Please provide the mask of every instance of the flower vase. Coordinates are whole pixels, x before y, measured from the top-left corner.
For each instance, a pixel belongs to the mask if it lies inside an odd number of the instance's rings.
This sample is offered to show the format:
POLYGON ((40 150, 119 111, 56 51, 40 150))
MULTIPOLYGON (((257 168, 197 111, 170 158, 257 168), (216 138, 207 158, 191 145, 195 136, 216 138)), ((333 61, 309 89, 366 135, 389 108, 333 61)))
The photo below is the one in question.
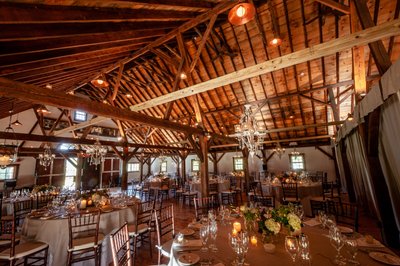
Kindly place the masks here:
POLYGON ((256 223, 256 221, 252 220, 244 219, 245 230, 250 233, 254 233, 253 234, 257 232, 256 223))
POLYGON ((275 241, 275 235, 271 234, 265 234, 265 232, 262 236, 262 242, 265 244, 273 244, 275 241))

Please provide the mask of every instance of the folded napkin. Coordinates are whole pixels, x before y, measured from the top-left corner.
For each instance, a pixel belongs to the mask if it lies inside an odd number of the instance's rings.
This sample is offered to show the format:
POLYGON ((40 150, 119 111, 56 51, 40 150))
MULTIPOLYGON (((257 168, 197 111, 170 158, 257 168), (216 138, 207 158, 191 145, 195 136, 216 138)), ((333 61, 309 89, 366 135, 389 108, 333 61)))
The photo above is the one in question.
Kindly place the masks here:
POLYGON ((310 227, 322 224, 314 218, 313 219, 309 219, 309 220, 303 222, 305 225, 310 226, 312 226, 310 227))
POLYGON ((186 240, 186 239, 180 243, 175 241, 173 243, 173 248, 178 249, 186 249, 184 250, 191 249, 198 249, 202 247, 202 243, 201 240, 186 240))
POLYGON ((374 238, 372 243, 367 243, 366 239, 363 237, 357 239, 357 243, 359 247, 363 247, 376 248, 380 248, 385 247, 384 245, 377 240, 375 239, 374 238))

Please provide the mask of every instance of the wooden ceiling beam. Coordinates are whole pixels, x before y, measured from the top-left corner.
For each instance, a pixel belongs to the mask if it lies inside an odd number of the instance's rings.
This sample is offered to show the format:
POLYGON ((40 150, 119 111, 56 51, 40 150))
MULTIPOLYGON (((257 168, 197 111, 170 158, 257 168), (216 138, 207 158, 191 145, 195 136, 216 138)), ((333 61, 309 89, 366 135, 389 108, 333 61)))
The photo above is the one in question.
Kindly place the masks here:
MULTIPOLYGON (((190 29, 191 29, 199 24, 209 20, 213 15, 223 13, 231 8, 242 0, 232 0, 230 1, 223 1, 217 5, 211 10, 208 11, 185 23, 171 31, 167 34, 146 46, 140 49, 128 57, 103 70, 103 73, 107 73, 112 71, 118 67, 120 63, 126 64, 136 59, 149 52, 153 49, 162 45, 168 41, 173 39, 180 33, 185 32, 190 29)), ((98 77, 98 76, 91 77, 86 80, 82 86, 86 83, 98 77)))
MULTIPOLYGON (((368 44, 375 62, 380 74, 382 75, 388 70, 391 65, 391 61, 388 53, 381 39, 375 41, 368 44)), ((363 29, 367 29, 369 28, 376 27, 374 22, 369 11, 366 1, 362 0, 352 0, 356 8, 358 15, 359 19, 363 29)))
POLYGON ((315 1, 320 3, 333 9, 339 11, 344 14, 348 15, 350 14, 350 10, 349 6, 342 4, 333 0, 315 0, 315 1))
MULTIPOLYGON (((12 81, 4 78, 0 78, 0 96, 19 99, 31 102, 37 103, 69 109, 79 109, 87 112, 96 115, 129 122, 140 123, 170 130, 194 134, 203 134, 203 129, 195 128, 166 120, 145 115, 134 112, 124 109, 113 107, 107 104, 92 101, 83 98, 57 91, 45 89, 33 85, 12 81)), ((228 140, 229 138, 215 134, 213 136, 217 138, 228 140)))
MULTIPOLYGON (((50 136, 46 136, 30 134, 18 133, 12 133, 8 132, 0 131, 0 138, 7 139, 21 140, 28 141, 39 142, 62 143, 74 144, 85 145, 93 145, 97 140, 87 139, 73 138, 50 136)), ((190 148, 183 147, 179 147, 160 145, 155 145, 135 143, 126 143, 100 140, 101 144, 105 146, 110 146, 123 147, 125 146, 137 148, 155 149, 183 150, 190 150, 190 148)))
POLYGON ((258 64, 242 69, 238 71, 191 86, 153 99, 130 107, 131 111, 138 111, 146 109, 197 94, 230 84, 254 77, 291 66, 333 54, 345 50, 350 49, 355 46, 365 45, 372 42, 400 34, 400 18, 374 27, 317 45, 258 64))

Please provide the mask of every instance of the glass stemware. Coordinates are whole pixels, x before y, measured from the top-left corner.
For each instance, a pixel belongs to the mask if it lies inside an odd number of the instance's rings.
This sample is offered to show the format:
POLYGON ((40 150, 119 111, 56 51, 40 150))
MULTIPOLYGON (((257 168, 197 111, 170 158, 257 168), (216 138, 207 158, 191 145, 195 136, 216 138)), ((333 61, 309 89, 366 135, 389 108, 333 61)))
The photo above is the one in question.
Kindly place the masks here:
POLYGON ((216 240, 218 228, 217 223, 216 221, 212 221, 210 224, 209 229, 209 233, 213 242, 210 246, 211 251, 213 252, 217 252, 218 250, 216 246, 216 240))
POLYGON ((335 248, 337 252, 334 262, 337 265, 345 265, 345 263, 343 260, 343 258, 340 253, 341 249, 344 245, 345 241, 345 236, 342 235, 337 227, 331 227, 329 231, 331 245, 335 248))
POLYGON ((209 235, 209 227, 206 225, 204 225, 200 227, 200 231, 199 232, 202 243, 202 246, 201 251, 203 252, 207 252, 208 250, 207 246, 206 246, 209 235))
POLYGON ((295 263, 295 262, 299 247, 297 238, 294 236, 286 236, 285 239, 285 247, 287 252, 288 252, 292 259, 293 263, 295 263))
POLYGON ((229 234, 230 245, 236 254, 236 258, 232 263, 232 265, 237 266, 243 266, 244 264, 245 258, 248 251, 249 239, 248 235, 246 232, 242 232, 236 235, 229 234))
POLYGON ((360 265, 356 258, 358 251, 358 244, 356 239, 354 238, 349 238, 345 240, 345 245, 349 254, 351 257, 351 259, 347 261, 350 262, 352 264, 356 265, 360 265))

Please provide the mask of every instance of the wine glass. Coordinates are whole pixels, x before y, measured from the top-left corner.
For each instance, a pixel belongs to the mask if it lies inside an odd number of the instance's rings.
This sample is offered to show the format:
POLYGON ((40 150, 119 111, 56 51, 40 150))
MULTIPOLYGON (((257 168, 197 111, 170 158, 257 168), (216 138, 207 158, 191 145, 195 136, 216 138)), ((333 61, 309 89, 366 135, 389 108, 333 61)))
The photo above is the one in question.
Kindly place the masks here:
POLYGON ((298 245, 298 241, 296 237, 294 236, 286 236, 285 239, 285 247, 287 252, 288 252, 292 259, 293 263, 295 263, 296 258, 299 247, 298 245))
POLYGON ((209 229, 209 233, 213 242, 210 246, 211 251, 213 252, 217 252, 218 250, 215 243, 216 243, 216 240, 218 228, 217 223, 216 221, 212 221, 210 224, 209 229))
POLYGON ((348 261, 353 264, 356 265, 360 265, 356 258, 358 251, 358 244, 356 239, 354 238, 349 238, 345 240, 345 245, 349 254, 351 257, 350 261, 349 259, 348 261))
POLYGON ((242 232, 239 237, 239 241, 237 241, 237 246, 235 251, 237 255, 237 265, 240 266, 244 265, 245 258, 248 250, 249 240, 248 234, 246 232, 242 232))
POLYGON ((203 252, 207 252, 208 250, 208 248, 206 246, 209 235, 209 227, 206 225, 204 225, 200 227, 200 231, 199 232, 202 243, 202 246, 201 251, 203 252))
POLYGON ((335 248, 337 252, 334 262, 337 265, 345 265, 345 263, 343 260, 343 258, 340 253, 341 249, 344 245, 345 241, 345 237, 342 235, 337 227, 331 227, 329 231, 331 245, 335 248))

